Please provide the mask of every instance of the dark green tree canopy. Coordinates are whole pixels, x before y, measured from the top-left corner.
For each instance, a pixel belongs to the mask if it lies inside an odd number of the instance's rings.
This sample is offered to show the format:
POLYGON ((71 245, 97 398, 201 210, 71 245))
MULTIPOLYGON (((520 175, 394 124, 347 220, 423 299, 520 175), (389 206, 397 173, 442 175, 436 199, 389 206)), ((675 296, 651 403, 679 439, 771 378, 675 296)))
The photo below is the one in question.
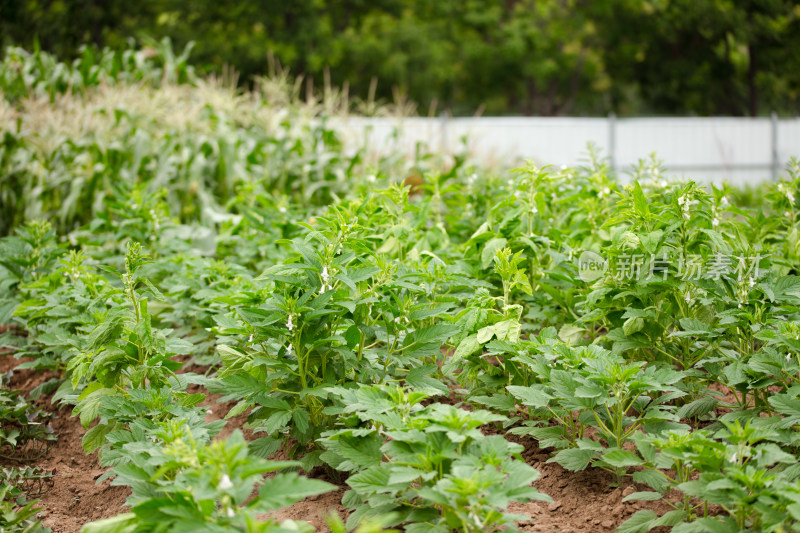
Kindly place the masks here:
POLYGON ((800 4, 791 0, 435 0, 309 0, 246 2, 143 0, 134 3, 111 0, 0 0, 0 34, 4 43, 33 47, 35 39, 42 48, 65 57, 76 55, 81 44, 121 47, 131 38, 171 38, 177 48, 195 40, 192 58, 199 71, 220 72, 226 64, 238 70, 242 84, 279 66, 319 87, 326 82, 348 88, 351 97, 393 99, 398 93, 420 104, 420 112, 447 110, 457 115, 471 113, 545 115, 584 114, 644 114, 755 115, 773 112, 796 115, 800 107, 800 4))

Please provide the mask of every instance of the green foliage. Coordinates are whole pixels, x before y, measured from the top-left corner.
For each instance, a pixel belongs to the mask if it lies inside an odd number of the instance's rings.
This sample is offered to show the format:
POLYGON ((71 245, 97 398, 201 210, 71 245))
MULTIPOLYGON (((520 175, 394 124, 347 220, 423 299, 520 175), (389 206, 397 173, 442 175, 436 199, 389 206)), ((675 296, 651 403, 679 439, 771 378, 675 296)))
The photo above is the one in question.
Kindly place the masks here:
MULTIPOLYGON (((181 530, 206 531, 235 530, 253 532, 287 531, 272 520, 259 520, 256 516, 288 505, 304 498, 331 490, 333 486, 325 482, 300 477, 293 473, 279 473, 264 479, 263 474, 295 467, 296 463, 272 462, 250 455, 247 443, 238 431, 226 439, 204 444, 195 440, 195 434, 177 422, 164 431, 156 431, 147 436, 155 437, 152 441, 144 439, 129 444, 126 462, 114 468, 115 484, 130 485, 134 494, 129 501, 132 512, 85 525, 82 531, 89 533, 103 531, 177 531, 181 530), (251 499, 251 495, 257 486, 259 495, 251 499)), ((299 523, 295 527, 310 530, 299 523)))
POLYGON ((42 456, 47 450, 48 446, 58 439, 53 432, 49 425, 50 414, 38 410, 25 399, 21 392, 7 389, 3 379, 0 379, 0 457, 16 461, 32 461, 42 456))
MULTIPOLYGON (((349 525, 365 532, 396 526, 411 531, 488 531, 512 528, 521 518, 508 512, 510 503, 545 498, 532 486, 538 474, 521 459, 523 448, 504 439, 506 433, 527 436, 567 470, 600 468, 615 474, 614 484, 641 483, 630 499, 675 502, 666 514, 643 509, 620 528, 632 532, 666 526, 678 531, 790 531, 796 528, 800 401, 800 219, 797 215, 800 175, 793 160, 783 181, 766 185, 744 203, 736 191, 667 178, 656 156, 640 162, 629 185, 618 184, 592 148, 586 167, 559 169, 528 164, 508 174, 488 172, 460 156, 446 165, 420 148, 413 162, 400 153, 349 153, 315 108, 282 93, 234 94, 197 77, 182 86, 166 81, 130 85, 122 69, 114 79, 55 96, 71 105, 45 108, 54 113, 88 106, 104 131, 22 128, 1 162, 22 188, 2 189, 11 236, 0 239, 1 349, 23 359, 20 368, 52 373, 27 397, 2 389, 3 446, 52 439, 30 402, 71 405, 86 430, 81 441, 87 454, 95 451, 113 484, 131 487, 130 512, 86 526, 86 531, 273 531, 306 525, 270 523, 262 514, 332 487, 287 471, 321 472, 350 486, 342 504, 351 510, 349 525), (219 439, 223 415, 256 434, 219 439), (73 187, 77 167, 97 175, 96 189, 73 187), (51 224, 35 221, 37 216, 58 211, 51 224), (114 108, 93 106, 104 93, 114 108), (276 452, 297 462, 269 462, 276 452)), ((3 473, 6 484, 49 485, 47 474, 24 467, 3 473)), ((14 111, 29 121, 38 97, 20 93, 14 111)), ((30 520, 32 507, 24 502, 5 513, 6 520, 30 520)), ((346 527, 331 518, 332 531, 346 527)))
POLYGON ((582 3, 524 0, 511 3, 445 0, 433 3, 417 0, 366 2, 355 1, 220 5, 212 2, 183 3, 170 0, 144 0, 134 7, 117 2, 104 2, 88 8, 77 0, 64 0, 53 5, 37 1, 6 6, 0 29, 5 44, 36 45, 65 57, 77 58, 56 76, 41 76, 40 70, 51 69, 52 58, 38 51, 31 62, 18 48, 7 51, 7 78, 18 82, 11 87, 18 92, 43 77, 51 87, 89 85, 103 81, 110 75, 132 81, 192 78, 184 54, 177 57, 160 42, 144 39, 150 46, 139 53, 100 51, 85 43, 122 50, 128 39, 148 35, 158 39, 173 38, 180 48, 195 41, 191 63, 202 71, 225 75, 225 65, 234 65, 246 84, 264 75, 288 70, 329 93, 347 85, 343 93, 357 98, 361 112, 376 113, 376 101, 409 98, 426 111, 438 107, 467 115, 484 108, 490 114, 556 115, 560 114, 655 113, 754 115, 773 109, 791 114, 797 113, 797 58, 789 52, 797 46, 798 11, 790 0, 751 3, 671 1, 667 2, 635 2, 624 0, 582 3), (64 24, 65 13, 69 13, 71 24, 64 24))
POLYGON ((354 472, 346 481, 352 490, 343 499, 356 508, 348 521, 348 527, 390 513, 395 517, 390 524, 404 524, 405 531, 496 531, 524 517, 506 513, 505 509, 511 501, 550 500, 529 485, 538 478, 538 472, 519 459, 522 446, 507 442, 501 435, 485 436, 477 428, 486 424, 501 421, 505 418, 480 409, 469 412, 444 404, 419 405, 426 395, 388 386, 363 387, 356 389, 332 389, 333 393, 341 396, 345 406, 339 420, 345 428, 327 432, 322 440, 327 450, 322 457, 336 468, 354 472))
POLYGON ((11 484, 6 484, 6 482, 0 482, 0 527, 5 531, 12 533, 49 533, 53 530, 42 525, 34 516, 42 509, 36 507, 36 501, 27 501, 23 491, 11 484))

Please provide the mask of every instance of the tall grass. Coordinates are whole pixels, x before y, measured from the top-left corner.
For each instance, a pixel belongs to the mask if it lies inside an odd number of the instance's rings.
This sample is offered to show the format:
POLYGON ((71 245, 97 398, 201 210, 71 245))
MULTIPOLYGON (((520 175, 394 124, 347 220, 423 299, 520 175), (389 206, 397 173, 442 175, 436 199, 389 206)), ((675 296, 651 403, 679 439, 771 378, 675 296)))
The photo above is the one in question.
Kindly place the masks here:
POLYGON ((155 47, 117 51, 87 49, 71 63, 60 62, 48 53, 9 48, 0 67, 0 129, 0 235, 26 220, 44 217, 60 230, 69 230, 91 220, 117 188, 139 188, 142 195, 165 194, 173 215, 183 220, 216 220, 237 195, 248 199, 279 203, 285 196, 318 206, 335 200, 366 175, 403 176, 423 170, 430 155, 422 153, 412 160, 390 154, 368 160, 363 149, 345 150, 339 134, 326 123, 326 117, 347 114, 350 108, 369 108, 373 114, 407 113, 408 107, 349 102, 345 91, 326 86, 321 93, 303 94, 303 82, 282 72, 256 81, 252 90, 237 89, 234 76, 201 79, 187 65, 188 49, 176 56, 166 40, 155 47))

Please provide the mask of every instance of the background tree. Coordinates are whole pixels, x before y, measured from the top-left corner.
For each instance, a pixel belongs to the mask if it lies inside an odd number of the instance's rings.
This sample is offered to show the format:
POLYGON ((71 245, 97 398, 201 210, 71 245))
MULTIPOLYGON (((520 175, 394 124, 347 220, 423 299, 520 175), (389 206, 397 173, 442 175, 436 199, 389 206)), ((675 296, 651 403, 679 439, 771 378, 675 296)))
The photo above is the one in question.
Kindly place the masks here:
POLYGON ((0 36, 4 43, 32 47, 36 38, 41 47, 64 56, 76 55, 81 45, 121 47, 131 38, 169 36, 178 48, 194 40, 193 62, 200 71, 220 72, 225 64, 235 67, 243 84, 278 64, 319 87, 326 77, 334 85, 348 84, 350 96, 392 99, 399 93, 420 104, 420 112, 447 110, 457 115, 470 113, 545 115, 574 114, 687 114, 759 115, 774 111, 797 115, 800 75, 800 4, 791 0, 516 0, 309 0, 249 2, 142 0, 133 4, 116 0, 0 0, 0 36))

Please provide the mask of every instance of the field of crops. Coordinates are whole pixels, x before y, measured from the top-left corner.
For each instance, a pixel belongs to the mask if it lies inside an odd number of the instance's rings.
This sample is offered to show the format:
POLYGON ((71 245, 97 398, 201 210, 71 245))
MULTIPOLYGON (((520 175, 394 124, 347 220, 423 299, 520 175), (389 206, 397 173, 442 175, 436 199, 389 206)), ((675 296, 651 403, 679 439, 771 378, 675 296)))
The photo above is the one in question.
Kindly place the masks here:
POLYGON ((111 532, 347 531, 474 532, 513 530, 548 532, 800 532, 800 203, 800 163, 789 162, 781 182, 743 192, 670 179, 655 159, 642 163, 629 183, 617 181, 602 159, 590 154, 582 168, 489 169, 465 155, 374 153, 347 147, 324 119, 354 107, 329 91, 317 101, 300 101, 289 79, 262 80, 250 91, 238 91, 223 80, 200 79, 169 47, 85 55, 68 65, 45 54, 9 49, 0 67, 0 333, 0 531, 111 532))

